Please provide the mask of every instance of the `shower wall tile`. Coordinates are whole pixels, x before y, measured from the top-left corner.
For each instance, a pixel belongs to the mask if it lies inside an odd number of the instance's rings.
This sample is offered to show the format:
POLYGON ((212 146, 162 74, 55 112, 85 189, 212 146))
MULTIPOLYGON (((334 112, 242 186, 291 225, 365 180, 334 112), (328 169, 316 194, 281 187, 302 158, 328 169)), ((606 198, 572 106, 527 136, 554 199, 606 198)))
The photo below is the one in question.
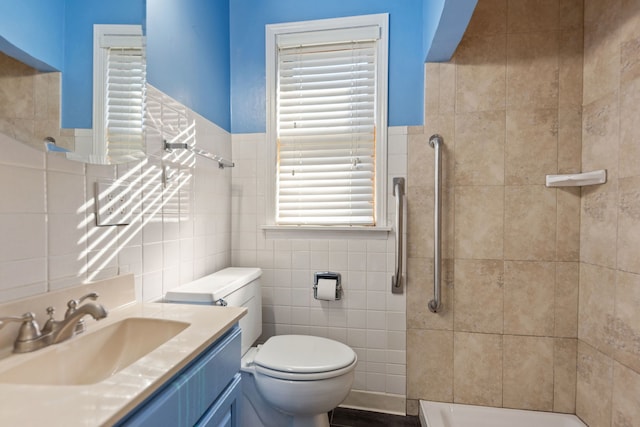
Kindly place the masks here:
POLYGON ((503 255, 505 201, 504 188, 499 186, 476 186, 472 187, 457 187, 456 192, 454 209, 456 214, 455 223, 455 250, 456 258, 469 259, 502 259, 503 255))
POLYGON ((533 109, 521 110, 510 109, 506 115, 505 179, 505 183, 509 185, 544 184, 546 174, 555 174, 558 167, 558 109, 533 109))
POLYGON ((615 349, 614 354, 616 360, 634 370, 640 374, 640 309, 640 275, 619 271, 618 270, 615 296, 614 345, 615 349))
POLYGON ((455 159, 455 185, 459 186, 470 185, 500 185, 504 184, 505 141, 504 137, 505 121, 505 111, 487 111, 457 115, 456 120, 455 138, 456 142, 455 159))
POLYGON ((503 335, 454 332, 454 402, 467 404, 493 406, 502 406, 503 396, 502 382, 503 378, 503 335))
POLYGON ((585 37, 584 90, 583 95, 585 105, 590 103, 618 89, 620 81, 619 66, 621 57, 620 48, 620 35, 619 26, 620 22, 621 0, 616 0, 605 4, 601 2, 587 0, 585 4, 585 37))
MULTIPOLYGON (((640 77, 640 45, 638 35, 636 34, 637 28, 632 25, 636 24, 637 25, 640 20, 637 16, 637 5, 635 12, 629 12, 631 18, 624 22, 623 30, 629 33, 623 35, 621 47, 621 83, 623 86, 640 77)), ((627 7, 632 7, 632 2, 626 2, 627 7)))
POLYGON ((553 261, 556 256, 556 229, 557 213, 556 191, 541 185, 537 186, 505 186, 504 253, 505 259, 514 260, 538 260, 553 261))
POLYGON ((576 413, 589 427, 607 427, 611 426, 612 401, 613 363, 612 359, 579 340, 578 347, 576 413))
POLYGON ((74 145, 73 138, 60 128, 59 122, 60 112, 60 73, 42 73, 4 54, 0 54, 0 132, 41 150, 43 146, 43 139, 48 136, 55 137, 57 145, 73 150, 74 145))
POLYGON ((563 0, 559 2, 559 26, 561 30, 578 30, 582 31, 584 23, 584 13, 583 0, 563 0))
POLYGON ((640 406, 637 399, 640 394, 640 374, 636 371, 630 369, 620 363, 614 362, 613 371, 612 422, 611 423, 612 427, 622 427, 635 425, 640 418, 640 406))
POLYGON ((569 187, 556 190, 557 204, 557 221, 556 246, 556 259, 559 261, 579 261, 580 255, 580 220, 581 200, 580 196, 581 192, 580 188, 573 188, 569 187))
POLYGON ((424 221, 424 212, 433 212, 434 200, 434 186, 424 187, 409 186, 406 193, 407 199, 412 201, 407 204, 407 228, 412 231, 407 236, 407 250, 411 257, 433 257, 433 233, 434 231, 433 222, 424 221))
POLYGON ((451 113, 455 113, 456 101, 456 67, 454 61, 444 62, 439 65, 440 69, 439 104, 439 112, 442 114, 451 113))
POLYGON ((540 32, 557 30, 559 27, 559 3, 563 0, 508 0, 507 30, 510 34, 522 32, 540 32))
POLYGON ((573 106, 558 109, 558 173, 578 173, 582 171, 581 167, 582 163, 581 155, 582 149, 582 106, 573 106))
POLYGON ((579 323, 578 336, 581 340, 609 356, 613 355, 614 341, 614 326, 616 275, 615 270, 585 263, 581 263, 579 301, 579 323))
MULTIPOLYGON (((509 33, 507 40, 507 108, 511 109, 534 108, 546 109, 558 107, 559 73, 558 53, 559 49, 559 32, 555 31, 535 32, 528 32, 521 33, 509 33), (531 66, 535 58, 536 67, 531 66)), ((510 3, 519 5, 528 2, 520 0, 510 3)), ((529 16, 525 20, 529 22, 537 22, 529 16)), ((558 0, 552 0, 555 4, 556 12, 558 0)), ((538 6, 537 10, 550 10, 538 6)), ((510 7, 508 12, 512 12, 514 8, 510 7)), ((557 13, 555 26, 557 26, 557 13)), ((536 142, 532 139, 531 144, 536 142)), ((525 12, 531 14, 530 10, 525 12)))
POLYGON ((553 410, 554 372, 554 338, 522 336, 504 335, 503 407, 548 411, 553 410))
POLYGON ((557 262, 556 265, 554 317, 554 336, 559 337, 576 338, 578 331, 578 312, 580 269, 580 264, 577 262, 557 262))
POLYGON ((457 259, 455 263, 455 330, 460 331, 490 333, 503 333, 504 280, 504 265, 503 261, 485 260, 471 260, 457 259))
MULTIPOLYGON (((413 154, 409 156, 407 164, 408 170, 408 187, 418 187, 433 188, 434 184, 433 154, 428 144, 429 135, 427 135, 423 132, 409 134, 407 142, 409 152, 413 154)), ((429 116, 430 121, 438 121, 438 116, 429 116)))
POLYGON ((618 88, 605 96, 585 105, 583 109, 583 129, 582 166, 585 171, 603 169, 607 169, 607 183, 600 187, 610 191, 616 188, 618 175, 619 137, 619 104, 618 88))
POLYGON ((469 36, 463 38, 456 53, 456 64, 460 66, 456 67, 456 113, 467 112, 497 110, 504 110, 506 102, 506 34, 497 34, 495 35, 469 36))
MULTIPOLYGON (((565 31, 561 31, 559 35, 559 49, 558 64, 559 68, 558 83, 558 106, 561 108, 571 108, 580 109, 582 105, 583 77, 583 31, 581 26, 577 26, 576 28, 565 31)), ((575 3, 574 0, 567 1, 563 0, 561 6, 567 5, 567 3, 575 3)), ((581 10, 581 8, 574 7, 574 9, 581 10)), ((567 15, 568 20, 573 19, 567 15)), ((567 25, 571 25, 569 21, 567 25)))
MULTIPOLYGON (((424 80, 424 88, 425 94, 432 93, 439 93, 440 87, 440 63, 425 63, 424 80)), ((439 113, 439 96, 430 96, 425 98, 424 112, 426 115, 439 113)))
MULTIPOLYGON (((618 218, 618 196, 616 191, 609 191, 604 187, 583 188, 582 193, 580 226, 580 253, 581 261, 613 268, 616 266, 616 257, 618 218)), ((617 186, 617 182, 611 185, 617 186)))
POLYGON ((553 398, 553 411, 574 414, 576 409, 576 392, 577 370, 577 339, 573 339, 555 338, 554 345, 553 398))
POLYGON ((453 374, 454 370, 453 361, 454 340, 452 331, 442 331, 419 329, 407 329, 407 346, 413 350, 407 353, 407 369, 413 374, 408 376, 407 387, 407 399, 415 398, 439 401, 451 401, 453 397, 453 374))
POLYGON ((638 236, 640 236, 640 173, 634 177, 620 179, 618 187, 618 219, 617 242, 617 269, 629 272, 640 273, 640 259, 638 256, 638 236))
MULTIPOLYGON (((638 142, 640 135, 640 128, 636 125, 637 115, 637 107, 640 103, 640 76, 621 86, 620 112, 619 173, 620 178, 632 177, 640 175, 640 150, 638 142)), ((636 52, 636 57, 640 56, 640 50, 636 52)), ((640 45, 640 39, 635 43, 640 45)))
POLYGON ((555 263, 549 262, 537 262, 505 261, 504 266, 504 334, 546 336, 554 336, 554 301, 556 273, 555 263))

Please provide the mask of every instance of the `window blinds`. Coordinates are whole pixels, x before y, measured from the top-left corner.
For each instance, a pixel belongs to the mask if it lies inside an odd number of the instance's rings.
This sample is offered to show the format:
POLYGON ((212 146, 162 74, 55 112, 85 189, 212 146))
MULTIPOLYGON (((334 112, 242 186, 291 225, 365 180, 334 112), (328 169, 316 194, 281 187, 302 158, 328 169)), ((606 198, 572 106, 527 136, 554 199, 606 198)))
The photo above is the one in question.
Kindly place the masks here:
POLYGON ((278 63, 277 130, 278 135, 277 208, 276 220, 278 224, 319 225, 375 225, 375 165, 376 125, 375 121, 376 79, 376 41, 363 41, 309 46, 279 47, 278 63))
POLYGON ((146 69, 145 64, 144 51, 143 47, 109 47, 107 51, 105 99, 105 134, 107 150, 107 156, 112 159, 121 159, 129 157, 133 159, 145 157, 144 125, 146 93, 145 84, 146 69))

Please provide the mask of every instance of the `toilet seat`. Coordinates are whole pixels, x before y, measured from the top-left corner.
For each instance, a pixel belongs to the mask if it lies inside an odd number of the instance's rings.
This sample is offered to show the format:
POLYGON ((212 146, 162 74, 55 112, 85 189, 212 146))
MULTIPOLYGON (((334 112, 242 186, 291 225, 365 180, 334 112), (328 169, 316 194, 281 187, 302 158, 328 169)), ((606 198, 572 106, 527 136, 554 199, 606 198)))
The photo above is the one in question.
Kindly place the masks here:
POLYGON ((351 348, 339 342, 321 337, 298 335, 281 335, 269 338, 265 344, 259 347, 253 360, 254 367, 258 373, 282 379, 306 381, 325 379, 335 377, 350 371, 357 362, 356 354, 351 348))

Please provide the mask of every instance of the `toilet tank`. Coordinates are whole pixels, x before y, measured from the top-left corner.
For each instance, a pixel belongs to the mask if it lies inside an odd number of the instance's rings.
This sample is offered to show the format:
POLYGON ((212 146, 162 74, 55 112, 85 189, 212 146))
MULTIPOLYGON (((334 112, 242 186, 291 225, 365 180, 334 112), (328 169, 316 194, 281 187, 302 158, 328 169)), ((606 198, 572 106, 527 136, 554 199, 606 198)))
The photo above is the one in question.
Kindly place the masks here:
POLYGON ((244 355, 260 336, 262 332, 262 303, 260 278, 262 274, 262 270, 258 268, 247 268, 229 267, 178 287, 166 293, 163 301, 171 303, 182 303, 212 305, 218 305, 226 303, 228 306, 245 307, 249 310, 246 315, 240 319, 239 324, 242 331, 242 354, 244 355))

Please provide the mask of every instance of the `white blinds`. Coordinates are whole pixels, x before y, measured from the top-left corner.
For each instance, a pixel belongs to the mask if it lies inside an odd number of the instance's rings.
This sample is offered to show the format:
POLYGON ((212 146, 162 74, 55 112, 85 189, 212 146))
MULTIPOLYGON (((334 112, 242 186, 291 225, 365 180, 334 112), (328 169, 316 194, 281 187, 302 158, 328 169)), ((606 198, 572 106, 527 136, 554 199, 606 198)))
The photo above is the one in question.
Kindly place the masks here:
POLYGON ((107 143, 107 156, 112 159, 122 159, 126 157, 133 159, 145 157, 144 125, 145 109, 145 78, 146 74, 144 52, 143 47, 109 47, 107 51, 105 101, 105 135, 107 143))
POLYGON ((365 41, 308 46, 279 48, 278 63, 277 130, 278 134, 277 207, 277 224, 322 225, 375 225, 375 165, 376 125, 375 121, 376 79, 376 41, 365 41))

